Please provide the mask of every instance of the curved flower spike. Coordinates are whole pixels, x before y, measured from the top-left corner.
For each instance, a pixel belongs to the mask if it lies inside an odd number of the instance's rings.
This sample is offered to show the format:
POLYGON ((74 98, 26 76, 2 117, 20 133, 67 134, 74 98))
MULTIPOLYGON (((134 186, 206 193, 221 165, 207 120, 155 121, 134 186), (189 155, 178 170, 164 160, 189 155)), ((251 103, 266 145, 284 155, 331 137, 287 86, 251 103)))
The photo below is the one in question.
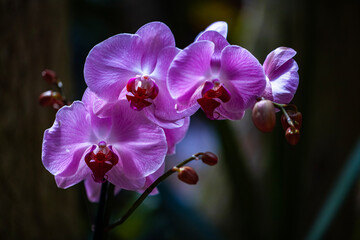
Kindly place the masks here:
MULTIPOLYGON (((99 183, 107 180, 119 188, 131 190, 138 190, 143 188, 147 177, 154 173, 162 166, 167 150, 164 131, 141 114, 130 109, 126 102, 117 104, 111 117, 105 118, 99 118, 93 112, 89 110, 94 102, 92 98, 85 98, 85 103, 76 100, 71 106, 66 106, 59 110, 53 126, 45 131, 43 140, 42 159, 45 168, 55 176, 58 187, 67 188, 85 179, 86 186, 94 186, 87 181, 99 183)), ((96 189, 87 188, 88 196, 93 196, 96 189)))
POLYGON ((127 100, 130 108, 137 111, 143 111, 150 120, 163 127, 168 128, 173 128, 181 126, 184 122, 184 114, 177 113, 175 107, 176 101, 170 97, 166 84, 166 77, 169 65, 175 56, 180 50, 175 47, 175 42, 174 37, 171 31, 164 23, 158 22, 152 22, 143 26, 134 34, 119 34, 109 38, 95 46, 90 52, 85 62, 84 73, 85 80, 89 88, 101 98, 109 102, 115 102, 119 100, 127 100))
POLYGON ((245 110, 253 105, 265 88, 266 82, 263 68, 256 58, 248 51, 240 46, 230 45, 222 34, 215 31, 206 31, 198 37, 197 41, 191 44, 176 56, 170 66, 168 77, 168 86, 171 96, 177 100, 177 108, 179 112, 186 111, 194 113, 200 106, 209 119, 227 119, 236 120, 242 118, 245 110))
POLYGON ((265 60, 263 65, 266 76, 267 83, 266 87, 262 96, 267 99, 281 104, 288 104, 292 99, 297 89, 299 83, 298 66, 296 62, 293 58, 296 54, 296 51, 290 48, 284 47, 279 47, 268 54, 265 60))

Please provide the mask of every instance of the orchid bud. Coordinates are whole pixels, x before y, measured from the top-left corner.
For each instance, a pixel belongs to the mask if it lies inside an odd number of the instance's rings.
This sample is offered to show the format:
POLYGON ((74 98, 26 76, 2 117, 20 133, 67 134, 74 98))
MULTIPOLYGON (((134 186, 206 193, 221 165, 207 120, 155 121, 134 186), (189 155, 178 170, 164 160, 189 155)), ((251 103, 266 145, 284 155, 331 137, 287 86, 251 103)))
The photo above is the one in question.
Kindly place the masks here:
POLYGON ((252 111, 252 119, 254 124, 260 131, 265 132, 271 132, 275 126, 276 122, 275 109, 273 103, 269 100, 259 100, 255 105, 252 111))
POLYGON ((197 183, 199 179, 197 174, 195 170, 192 168, 188 166, 184 166, 184 167, 177 168, 178 174, 178 179, 179 179, 184 182, 188 184, 192 184, 192 185, 197 183))
MULTIPOLYGON (((295 128, 300 129, 302 125, 302 116, 301 112, 297 112, 290 110, 287 111, 287 112, 294 125, 295 128)), ((283 127, 284 131, 285 130, 290 126, 287 120, 285 115, 283 114, 281 118, 281 123, 283 127)))
POLYGON ((48 69, 46 69, 42 71, 42 78, 47 82, 51 84, 59 82, 58 81, 57 76, 55 72, 55 71, 48 69))
POLYGON ((49 90, 44 92, 39 96, 39 104, 44 107, 52 106, 56 110, 60 108, 65 105, 64 104, 63 99, 60 93, 53 91, 49 90))
POLYGON ((291 145, 295 146, 299 141, 300 137, 300 133, 299 129, 298 129, 294 127, 288 127, 285 133, 285 137, 286 139, 291 145))
POLYGON ((210 152, 206 152, 202 155, 201 160, 206 164, 212 166, 217 164, 218 160, 218 158, 214 153, 210 152))

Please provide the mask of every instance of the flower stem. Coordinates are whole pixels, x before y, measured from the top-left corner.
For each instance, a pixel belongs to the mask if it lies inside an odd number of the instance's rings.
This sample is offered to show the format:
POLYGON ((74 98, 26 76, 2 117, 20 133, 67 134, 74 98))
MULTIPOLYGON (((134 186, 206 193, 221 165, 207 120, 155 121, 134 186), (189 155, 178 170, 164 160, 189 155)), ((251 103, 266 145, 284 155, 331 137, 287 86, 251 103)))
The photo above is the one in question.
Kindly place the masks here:
POLYGON ((295 109, 297 112, 297 110, 296 106, 293 105, 281 104, 274 102, 272 102, 274 106, 282 111, 285 116, 287 122, 290 126, 294 127, 294 124, 292 120, 289 116, 285 108, 287 107, 291 107, 295 109))
POLYGON ((201 155, 203 155, 203 153, 199 153, 195 154, 191 157, 185 160, 179 164, 172 168, 167 171, 152 183, 142 194, 134 203, 123 216, 115 222, 111 224, 107 227, 106 226, 105 231, 108 231, 117 226, 121 224, 127 220, 128 218, 140 205, 153 190, 155 188, 163 181, 172 174, 177 171, 176 169, 181 167, 193 160, 198 158, 201 155))
POLYGON ((102 183, 101 190, 100 198, 98 206, 98 209, 94 225, 93 226, 94 229, 93 240, 102 240, 104 235, 104 216, 106 203, 107 197, 108 185, 108 181, 104 181, 106 182, 102 183))

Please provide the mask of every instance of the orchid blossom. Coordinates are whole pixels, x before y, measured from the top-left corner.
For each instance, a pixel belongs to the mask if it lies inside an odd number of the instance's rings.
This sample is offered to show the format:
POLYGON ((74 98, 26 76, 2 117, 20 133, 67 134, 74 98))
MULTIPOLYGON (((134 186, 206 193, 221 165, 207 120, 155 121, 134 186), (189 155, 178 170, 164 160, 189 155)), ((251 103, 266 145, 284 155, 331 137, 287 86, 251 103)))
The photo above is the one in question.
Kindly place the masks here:
POLYGON ((298 66, 296 62, 293 58, 296 54, 296 51, 290 48, 284 47, 277 48, 267 55, 263 65, 266 76, 266 80, 267 82, 266 87, 262 95, 263 98, 282 104, 288 104, 292 99, 297 89, 299 83, 298 66))
POLYGON ((210 26, 196 38, 195 42, 188 46, 176 56, 170 66, 167 80, 169 89, 171 96, 177 100, 177 111, 180 112, 194 113, 200 106, 209 119, 227 119, 236 120, 242 118, 246 109, 252 106, 263 91, 266 84, 265 75, 262 66, 254 56, 248 51, 240 46, 230 45, 226 39, 227 31, 227 25, 223 22, 216 22, 210 26))
MULTIPOLYGON (((166 85, 166 78, 169 65, 173 59, 180 50, 175 47, 175 42, 174 37, 171 31, 164 23, 158 22, 152 22, 143 26, 134 34, 119 34, 109 38, 95 46, 90 52, 85 63, 84 72, 85 80, 89 88, 101 98, 110 103, 114 103, 123 99, 127 100, 131 109, 143 112, 150 120, 167 129, 179 127, 185 123, 184 114, 178 114, 175 108, 176 102, 171 98, 166 85)), ((95 112, 100 113, 113 108, 108 105, 97 105, 95 112)))
POLYGON ((141 191, 155 177, 151 174, 159 175, 163 170, 164 159, 167 152, 167 145, 163 129, 150 121, 142 114, 130 109, 126 101, 120 101, 114 108, 111 117, 103 118, 97 116, 92 112, 95 96, 91 91, 85 91, 82 101, 76 101, 70 106, 65 106, 58 111, 53 126, 45 131, 43 140, 42 159, 45 168, 54 175, 58 187, 67 188, 84 180, 88 196, 91 201, 95 201, 99 191, 100 183, 107 180, 115 185, 117 189, 123 189, 141 191))

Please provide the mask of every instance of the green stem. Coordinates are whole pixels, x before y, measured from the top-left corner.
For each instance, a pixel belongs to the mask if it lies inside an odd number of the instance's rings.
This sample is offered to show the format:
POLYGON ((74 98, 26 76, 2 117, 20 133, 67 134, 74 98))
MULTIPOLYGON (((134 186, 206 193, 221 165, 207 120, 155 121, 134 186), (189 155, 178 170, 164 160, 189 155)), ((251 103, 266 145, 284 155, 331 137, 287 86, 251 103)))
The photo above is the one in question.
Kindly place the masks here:
POLYGON ((124 215, 124 216, 119 219, 115 222, 111 224, 107 227, 106 226, 105 231, 108 231, 117 226, 121 224, 127 220, 130 215, 135 211, 151 192, 164 180, 175 172, 177 172, 176 168, 179 168, 183 166, 189 162, 195 159, 198 159, 199 156, 203 154, 204 153, 199 153, 195 154, 191 157, 185 160, 179 164, 172 168, 167 171, 151 184, 133 204, 124 215))
POLYGON ((289 116, 286 110, 284 109, 289 106, 285 104, 281 104, 274 102, 272 102, 274 106, 282 111, 286 118, 288 124, 292 127, 294 127, 294 124, 292 120, 289 116))

